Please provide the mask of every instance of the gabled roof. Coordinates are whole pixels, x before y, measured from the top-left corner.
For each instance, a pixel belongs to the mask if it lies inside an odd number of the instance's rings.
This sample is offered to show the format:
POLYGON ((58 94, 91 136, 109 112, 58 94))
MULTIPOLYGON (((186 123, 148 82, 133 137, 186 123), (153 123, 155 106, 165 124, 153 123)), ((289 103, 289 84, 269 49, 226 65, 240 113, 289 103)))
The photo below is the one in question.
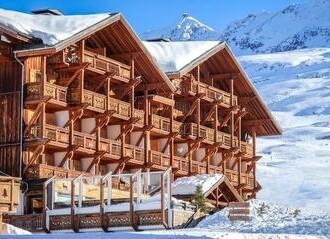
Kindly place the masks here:
MULTIPOLYGON (((245 98, 250 97, 254 99, 244 106, 249 114, 244 119, 249 121, 250 126, 255 127, 258 136, 278 135, 281 134, 281 129, 251 82, 248 76, 238 62, 231 50, 225 42, 213 41, 192 41, 188 42, 143 42, 161 68, 165 71, 170 78, 178 78, 188 73, 199 65, 201 65, 210 73, 227 75, 227 79, 234 78, 235 82, 234 87, 234 94, 238 96, 239 100, 245 98), (262 126, 258 126, 260 122, 262 122, 262 126)), ((222 80, 221 83, 223 88, 229 92, 230 86, 228 80, 222 80)))
POLYGON ((34 15, 0 9, 0 31, 6 34, 10 33, 10 36, 20 40, 25 36, 24 41, 30 43, 24 45, 28 49, 16 50, 17 56, 20 57, 43 54, 53 54, 79 41, 84 39, 91 45, 96 47, 105 46, 109 49, 108 54, 113 55, 135 54, 136 60, 135 62, 136 70, 143 78, 156 83, 161 83, 165 82, 166 84, 160 84, 160 89, 174 92, 175 88, 170 81, 167 76, 158 66, 154 61, 150 54, 127 22, 120 13, 108 14, 77 15, 65 16, 41 15, 34 15), (39 39, 38 44, 36 40, 39 39))

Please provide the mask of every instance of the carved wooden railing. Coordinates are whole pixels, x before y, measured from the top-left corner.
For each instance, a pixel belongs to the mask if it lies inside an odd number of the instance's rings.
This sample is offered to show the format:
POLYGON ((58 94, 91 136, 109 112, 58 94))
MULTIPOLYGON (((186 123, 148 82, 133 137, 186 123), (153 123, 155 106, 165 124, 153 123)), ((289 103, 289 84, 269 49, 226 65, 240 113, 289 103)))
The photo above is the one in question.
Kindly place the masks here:
POLYGON ((21 179, 19 178, 3 176, 0 176, 0 207, 1 205, 0 213, 3 212, 16 212, 18 206, 20 202, 19 200, 20 182, 21 179))
MULTIPOLYGON (((184 136, 189 136, 198 137, 197 123, 188 123, 183 125, 183 130, 184 136)), ((202 126, 200 126, 199 138, 200 137, 205 137, 205 139, 209 141, 214 142, 214 130, 208 127, 202 126)))
POLYGON ((109 110, 111 110, 115 111, 115 113, 121 116, 128 117, 132 116, 131 115, 131 107, 130 103, 118 100, 119 99, 110 98, 109 105, 109 110))
POLYGON ((30 231, 31 232, 39 232, 43 231, 43 227, 44 217, 42 213, 38 214, 18 215, 6 215, 4 219, 4 223, 5 222, 19 228, 30 231))
POLYGON ((52 99, 63 102, 67 101, 66 95, 67 97, 67 87, 65 87, 54 84, 47 82, 44 83, 44 89, 42 93, 42 82, 35 82, 33 83, 27 83, 26 86, 26 100, 37 100, 42 98, 43 97, 52 97, 52 99))
MULTIPOLYGON (((161 130, 167 132, 172 132, 171 129, 170 119, 165 117, 160 116, 155 114, 152 114, 151 123, 152 121, 152 126, 156 129, 161 130)), ((182 124, 183 123, 174 120, 173 123, 173 132, 180 132, 180 128, 182 124)))
POLYGON ((45 126, 45 130, 44 137, 60 143, 64 143, 69 144, 69 138, 70 138, 69 134, 69 130, 64 128, 52 125, 46 124, 45 126))
POLYGON ((245 153, 245 157, 249 157, 249 158, 253 157, 253 144, 245 142, 242 141, 241 144, 241 151, 245 153))
POLYGON ((85 50, 83 58, 83 62, 87 62, 90 63, 90 67, 95 68, 93 69, 100 70, 106 72, 115 72, 117 77, 118 76, 129 80, 131 76, 131 70, 130 66, 124 64, 99 54, 85 50))
POLYGON ((163 153, 151 150, 149 152, 150 162, 154 164, 159 166, 166 167, 166 168, 170 166, 170 155, 164 154, 163 153))
POLYGON ((130 157, 134 160, 143 163, 144 161, 144 149, 139 147, 128 144, 125 144, 124 149, 124 155, 122 156, 130 157))
POLYGON ((191 161, 192 167, 192 173, 201 174, 205 174, 207 172, 206 168, 206 164, 203 162, 201 162, 193 160, 191 161))
POLYGON ((222 168, 221 166, 209 165, 209 174, 222 174, 223 172, 222 168))
POLYGON ((81 147, 85 149, 96 150, 96 137, 92 135, 76 131, 74 131, 73 136, 73 144, 81 147))
MULTIPOLYGON (((208 85, 202 82, 199 82, 195 80, 191 79, 187 79, 187 80, 182 81, 181 85, 182 89, 181 87, 183 93, 190 93, 188 92, 197 93, 204 93, 206 98, 210 100, 222 100, 222 104, 223 104, 228 107, 232 106, 231 103, 231 97, 230 93, 224 91, 214 87, 208 85), (198 85, 199 87, 199 92, 198 89, 198 85)), ((234 105, 237 105, 237 98, 238 97, 234 96, 234 105)))
MULTIPOLYGON (((81 174, 83 172, 74 170, 57 167, 49 165, 41 164, 36 164, 32 165, 27 169, 26 176, 29 179, 52 178, 51 177, 55 176, 57 178, 74 178, 81 174)), ((87 172, 86 175, 90 175, 87 172)))
MULTIPOLYGON (((226 177, 232 182, 234 186, 237 186, 239 182, 239 175, 238 171, 234 170, 232 170, 226 169, 225 172, 226 177)), ((253 175, 248 174, 244 173, 241 173, 241 184, 244 184, 250 187, 253 187, 254 185, 254 179, 253 175)))
POLYGON ((173 166, 171 167, 178 169, 180 172, 184 173, 188 173, 189 171, 189 161, 188 159, 176 156, 174 156, 173 159, 173 166))

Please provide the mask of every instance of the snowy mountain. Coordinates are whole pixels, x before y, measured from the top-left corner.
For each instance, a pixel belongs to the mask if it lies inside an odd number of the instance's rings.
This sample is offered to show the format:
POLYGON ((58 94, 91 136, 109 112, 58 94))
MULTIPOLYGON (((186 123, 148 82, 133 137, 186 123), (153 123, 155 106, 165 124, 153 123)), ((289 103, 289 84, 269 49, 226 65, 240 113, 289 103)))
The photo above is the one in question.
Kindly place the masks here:
POLYGON ((310 2, 302 4, 293 4, 280 11, 276 12, 275 14, 264 12, 258 15, 251 14, 244 18, 230 24, 221 34, 220 39, 227 41, 232 48, 237 52, 248 53, 273 52, 279 52, 305 48, 310 47, 326 47, 330 46, 330 0, 311 0, 310 2))
POLYGON ((167 38, 173 41, 202 40, 220 40, 227 41, 236 54, 242 55, 247 54, 276 52, 280 52, 311 47, 330 47, 330 0, 312 0, 303 4, 293 4, 280 11, 275 13, 263 12, 259 14, 250 14, 244 18, 233 22, 226 27, 222 32, 218 32, 207 26, 191 16, 184 14, 182 19, 178 25, 147 32, 141 34, 141 38, 145 40, 160 38, 167 38))
POLYGON ((264 100, 283 129, 283 136, 271 137, 259 139, 258 150, 263 157, 258 163, 258 178, 263 188, 257 196, 261 199, 294 206, 318 209, 330 212, 329 204, 330 196, 330 96, 330 48, 311 48, 287 52, 241 56, 239 60, 245 69, 264 100))
POLYGON ((210 27, 202 23, 201 22, 185 13, 183 13, 181 21, 177 25, 164 28, 157 30, 153 30, 144 32, 140 37, 145 40, 164 38, 169 39, 173 41, 180 41, 199 40, 203 40, 207 39, 211 40, 215 40, 219 37, 219 33, 210 27))

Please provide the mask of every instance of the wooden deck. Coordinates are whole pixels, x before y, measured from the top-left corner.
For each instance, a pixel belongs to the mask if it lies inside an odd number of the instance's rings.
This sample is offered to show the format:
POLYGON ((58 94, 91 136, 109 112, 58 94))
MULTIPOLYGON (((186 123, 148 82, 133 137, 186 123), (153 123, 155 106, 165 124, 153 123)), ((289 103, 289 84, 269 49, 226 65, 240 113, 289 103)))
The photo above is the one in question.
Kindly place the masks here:
POLYGON ((6 222, 27 230, 34 232, 41 231, 51 232, 55 231, 70 230, 77 232, 87 229, 99 228, 105 231, 116 230, 122 228, 127 229, 132 228, 136 230, 148 227, 168 228, 172 226, 171 218, 169 215, 171 209, 170 202, 167 198, 171 198, 171 170, 170 168, 165 171, 151 173, 154 179, 148 187, 146 184, 148 175, 139 170, 134 174, 113 175, 110 173, 102 177, 98 176, 93 176, 87 177, 82 174, 75 178, 71 179, 57 179, 53 177, 47 180, 44 184, 44 194, 47 199, 44 203, 44 213, 18 216, 14 215, 5 217, 6 222), (160 197, 151 200, 155 192, 153 188, 158 190, 160 197))

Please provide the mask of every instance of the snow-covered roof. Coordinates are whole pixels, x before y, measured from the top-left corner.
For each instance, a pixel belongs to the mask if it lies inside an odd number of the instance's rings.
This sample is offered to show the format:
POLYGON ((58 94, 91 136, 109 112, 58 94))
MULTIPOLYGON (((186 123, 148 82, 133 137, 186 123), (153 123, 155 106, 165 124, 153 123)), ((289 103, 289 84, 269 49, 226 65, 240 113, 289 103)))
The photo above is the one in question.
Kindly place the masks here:
POLYGON ((178 195, 193 195, 198 185, 202 186, 202 190, 204 194, 205 193, 211 189, 216 183, 224 177, 222 174, 215 174, 211 175, 207 174, 203 174, 199 175, 179 178, 173 182, 172 187, 172 194, 173 196, 178 195))
POLYGON ((167 73, 170 73, 179 71, 194 60, 203 55, 207 52, 211 50, 222 42, 216 41, 201 41, 163 42, 150 42, 144 41, 143 43, 156 61, 162 70, 167 73))
POLYGON ((35 15, 18 12, 14 11, 6 10, 0 8, 0 26, 13 31, 14 32, 27 35, 36 38, 40 38, 45 45, 54 45, 99 22, 107 18, 113 15, 106 13, 102 14, 82 15, 61 16, 45 15, 35 15))

